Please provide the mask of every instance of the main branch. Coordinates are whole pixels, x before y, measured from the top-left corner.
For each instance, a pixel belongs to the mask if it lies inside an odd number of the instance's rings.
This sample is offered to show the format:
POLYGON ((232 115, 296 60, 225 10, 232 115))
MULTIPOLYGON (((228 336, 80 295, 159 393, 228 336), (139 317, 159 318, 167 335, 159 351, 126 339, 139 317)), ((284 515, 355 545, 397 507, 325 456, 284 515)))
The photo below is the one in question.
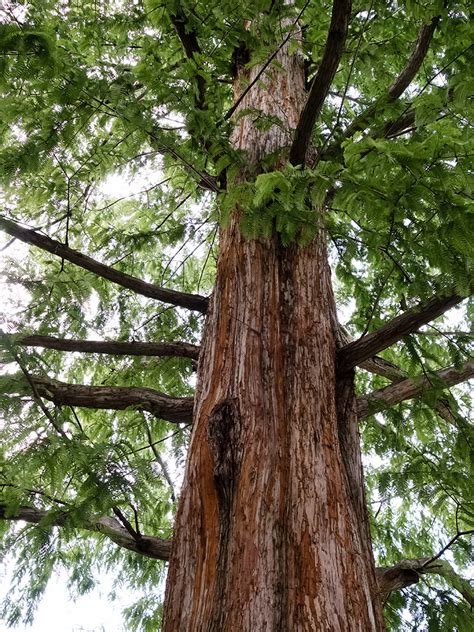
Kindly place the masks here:
POLYGON ((391 407, 406 400, 425 395, 432 391, 452 386, 470 379, 474 376, 474 361, 467 361, 460 370, 453 367, 440 370, 431 375, 426 375, 411 379, 406 379, 390 385, 365 396, 357 398, 357 410, 359 419, 361 419, 391 407))
MULTIPOLYGON (((148 412, 164 420, 176 423, 190 423, 192 419, 193 405, 194 401, 192 397, 173 398, 151 388, 116 386, 98 386, 76 385, 38 376, 30 376, 38 395, 60 407, 65 406, 75 406, 96 409, 123 410, 130 408, 148 412)), ((15 381, 16 387, 20 386, 23 392, 27 391, 21 380, 15 381)))
POLYGON ((315 123, 320 113, 343 54, 345 42, 347 37, 348 25, 351 12, 351 0, 334 0, 330 25, 323 55, 318 71, 312 83, 311 88, 296 129, 293 143, 290 152, 290 164, 295 165, 304 164, 312 133, 315 123))
POLYGON ((34 230, 25 228, 14 222, 0 216, 0 229, 13 237, 51 253, 99 276, 141 295, 177 306, 205 313, 209 301, 206 297, 163 288, 152 284, 103 264, 73 249, 34 230))
POLYGON ((181 357, 185 357, 197 360, 199 355, 200 347, 186 342, 154 342, 78 340, 38 335, 30 335, 16 339, 19 345, 30 347, 38 347, 73 352, 136 356, 181 357))
POLYGON ((427 53, 434 33, 440 18, 436 15, 429 24, 424 24, 420 29, 412 50, 411 54, 404 68, 388 89, 386 94, 379 98, 356 118, 347 128, 344 133, 342 138, 322 153, 325 159, 339 153, 343 141, 353 136, 356 132, 364 130, 375 116, 380 106, 397 100, 414 79, 420 68, 427 53))
POLYGON ((365 360, 373 356, 442 314, 449 309, 459 303, 465 298, 455 294, 441 297, 436 296, 429 301, 418 305, 408 310, 379 329, 344 346, 338 352, 338 370, 342 373, 350 370, 365 360))
MULTIPOLYGON (((171 20, 173 25, 180 40, 186 55, 192 61, 196 62, 195 55, 201 55, 201 49, 198 41, 196 32, 189 24, 183 11, 179 8, 175 14, 171 14, 171 20)), ((205 80, 202 75, 197 71, 195 77, 197 84, 198 92, 195 103, 197 108, 201 110, 205 108, 205 95, 206 85, 205 80)))

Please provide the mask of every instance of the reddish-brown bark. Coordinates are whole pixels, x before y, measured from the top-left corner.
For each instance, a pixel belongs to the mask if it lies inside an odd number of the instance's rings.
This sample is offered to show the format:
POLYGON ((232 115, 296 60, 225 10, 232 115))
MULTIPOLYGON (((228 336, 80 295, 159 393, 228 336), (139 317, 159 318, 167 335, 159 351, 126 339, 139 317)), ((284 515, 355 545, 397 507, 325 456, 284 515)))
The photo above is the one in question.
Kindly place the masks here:
MULTIPOLYGON (((207 315, 195 403, 193 433, 175 527, 166 594, 163 630, 232 632, 318 630, 379 631, 384 629, 377 590, 364 497, 355 401, 350 375, 336 384, 336 317, 323 230, 308 246, 281 247, 277 234, 269 239, 248 240, 241 236, 237 211, 221 235, 216 285, 207 315)), ((283 121, 266 132, 256 131, 249 116, 239 119, 234 134, 235 147, 246 151, 249 163, 257 169, 262 156, 289 145, 304 101, 303 74, 298 56, 290 56, 285 45, 277 56, 278 66, 269 67, 241 102, 239 108, 256 108, 283 121)), ((247 80, 251 82, 260 69, 253 67, 247 80)))

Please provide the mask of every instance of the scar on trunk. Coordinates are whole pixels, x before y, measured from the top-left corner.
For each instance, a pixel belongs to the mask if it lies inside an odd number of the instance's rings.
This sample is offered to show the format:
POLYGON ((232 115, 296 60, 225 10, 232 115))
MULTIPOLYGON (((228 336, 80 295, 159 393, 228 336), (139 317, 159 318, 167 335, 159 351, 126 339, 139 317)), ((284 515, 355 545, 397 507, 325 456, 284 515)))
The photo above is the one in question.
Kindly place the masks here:
POLYGON ((240 441, 240 415, 238 409, 237 400, 228 398, 223 400, 214 406, 208 420, 208 433, 209 445, 214 463, 214 479, 219 502, 220 511, 228 514, 231 508, 240 466, 240 451, 239 447, 240 441))

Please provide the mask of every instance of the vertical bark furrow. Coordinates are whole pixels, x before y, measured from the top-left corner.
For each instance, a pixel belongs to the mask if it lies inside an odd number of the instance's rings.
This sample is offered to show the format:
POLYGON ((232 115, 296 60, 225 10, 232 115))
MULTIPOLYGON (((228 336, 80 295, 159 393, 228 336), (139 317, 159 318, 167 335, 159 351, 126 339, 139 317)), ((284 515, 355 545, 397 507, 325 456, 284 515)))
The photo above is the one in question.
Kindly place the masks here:
POLYGON ((235 490, 239 475, 240 447, 239 443, 240 423, 237 406, 233 400, 225 400, 215 406, 209 417, 207 430, 209 443, 214 465, 213 470, 219 510, 219 539, 217 547, 216 574, 216 591, 214 597, 213 611, 207 628, 208 632, 218 632, 222 629, 225 610, 229 543, 232 532, 232 518, 235 490))

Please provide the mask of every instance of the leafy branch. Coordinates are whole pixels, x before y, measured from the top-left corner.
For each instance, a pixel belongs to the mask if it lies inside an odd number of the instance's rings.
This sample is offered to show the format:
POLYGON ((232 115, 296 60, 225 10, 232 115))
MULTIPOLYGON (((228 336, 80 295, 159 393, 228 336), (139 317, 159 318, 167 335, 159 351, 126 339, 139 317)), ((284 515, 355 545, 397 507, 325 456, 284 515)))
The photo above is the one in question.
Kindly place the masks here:
POLYGON ((440 370, 430 375, 424 375, 417 378, 411 378, 400 381, 361 397, 357 398, 357 412, 360 420, 377 412, 390 408, 403 401, 417 397, 425 396, 440 389, 452 386, 470 379, 474 376, 474 361, 468 361, 459 369, 452 367, 440 370))
POLYGON ((435 296, 426 302, 409 309, 377 330, 350 343, 339 349, 338 354, 338 370, 342 373, 347 372, 357 365, 390 346, 410 333, 439 316, 466 298, 454 293, 444 296, 435 296))
POLYGON ((27 229, 4 217, 0 217, 0 229, 13 237, 51 253, 99 276, 141 295, 170 304, 203 313, 206 311, 208 299, 202 296, 186 293, 157 286, 101 263, 75 250, 32 229, 27 229))

